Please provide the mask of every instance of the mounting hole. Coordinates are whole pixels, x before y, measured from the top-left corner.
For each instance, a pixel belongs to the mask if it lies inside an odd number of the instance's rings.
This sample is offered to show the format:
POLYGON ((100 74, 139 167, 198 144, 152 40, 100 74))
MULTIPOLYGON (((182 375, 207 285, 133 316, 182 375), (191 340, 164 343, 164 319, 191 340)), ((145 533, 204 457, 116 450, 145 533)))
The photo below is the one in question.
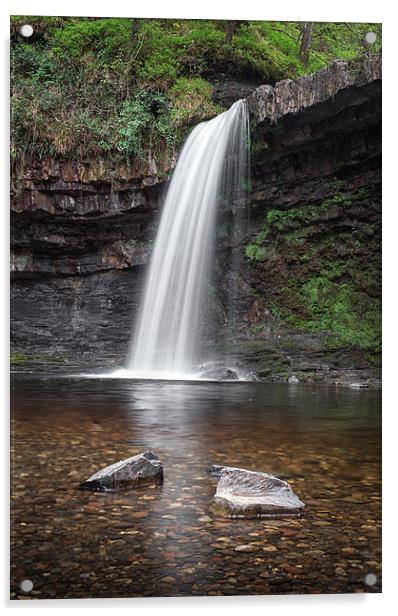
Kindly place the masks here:
POLYGON ((33 588, 33 582, 29 579, 25 579, 21 581, 20 586, 21 591, 25 593, 30 593, 33 588))
POLYGON ((376 574, 370 573, 365 576, 364 581, 367 586, 373 586, 376 584, 377 580, 376 574))
POLYGON ((377 39, 377 35, 375 32, 369 31, 371 32, 367 32, 364 37, 366 43, 371 45, 375 43, 377 39))
POLYGON ((25 24, 21 26, 19 31, 22 36, 27 38, 33 35, 33 27, 29 24, 25 24))

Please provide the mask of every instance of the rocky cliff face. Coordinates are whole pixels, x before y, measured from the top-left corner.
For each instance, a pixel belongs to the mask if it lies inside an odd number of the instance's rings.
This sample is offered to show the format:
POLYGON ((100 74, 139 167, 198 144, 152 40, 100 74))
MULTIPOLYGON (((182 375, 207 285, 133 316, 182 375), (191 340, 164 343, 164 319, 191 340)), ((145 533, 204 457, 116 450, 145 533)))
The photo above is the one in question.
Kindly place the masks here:
MULTIPOLYGON (((237 272, 239 327, 230 342, 233 351, 262 375, 285 379, 293 375, 306 380, 347 380, 377 376, 380 350, 381 234, 381 58, 370 55, 354 66, 338 61, 316 74, 270 86, 261 86, 248 98, 252 120, 252 182, 251 201, 247 215, 248 230, 244 248, 246 256, 237 272)), ((238 255, 242 246, 232 248, 238 255)))
POLYGON ((151 159, 135 167, 127 165, 113 168, 103 163, 44 160, 40 163, 28 161, 18 173, 12 196, 12 253, 11 264, 12 286, 12 338, 16 351, 45 360, 49 357, 69 362, 82 361, 80 355, 86 353, 100 361, 103 356, 126 352, 131 326, 131 318, 137 306, 141 290, 143 265, 147 264, 155 231, 157 211, 162 201, 162 189, 173 161, 165 161, 162 165, 151 159))
MULTIPOLYGON (((230 234, 233 217, 227 210, 219 216, 214 303, 216 318, 211 328, 218 333, 225 352, 264 377, 286 379, 294 373, 305 379, 341 378, 353 371, 376 376, 379 348, 376 330, 379 313, 380 277, 380 150, 381 90, 380 57, 368 57, 354 66, 340 61, 312 76, 258 88, 248 97, 252 129, 252 182, 249 206, 241 213, 241 234, 230 234), (235 295, 233 310, 227 309, 230 296, 235 295)), ((75 364, 123 362, 128 349, 131 325, 142 291, 142 283, 156 229, 164 189, 175 159, 149 160, 114 168, 109 161, 24 161, 14 173, 12 201, 12 338, 16 361, 60 361, 75 364)))

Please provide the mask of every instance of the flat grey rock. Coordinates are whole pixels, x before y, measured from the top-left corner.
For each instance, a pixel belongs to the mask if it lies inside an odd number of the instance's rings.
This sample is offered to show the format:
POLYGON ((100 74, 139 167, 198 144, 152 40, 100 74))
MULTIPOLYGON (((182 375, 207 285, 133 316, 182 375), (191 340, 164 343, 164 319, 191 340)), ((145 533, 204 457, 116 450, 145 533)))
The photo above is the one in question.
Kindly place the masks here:
POLYGON ((163 466, 157 455, 149 451, 134 456, 111 465, 95 473, 79 485, 79 489, 85 490, 102 491, 115 491, 130 488, 138 487, 142 485, 151 484, 161 485, 163 482, 163 466))
POLYGON ((305 505, 296 495, 288 483, 270 474, 231 467, 213 467, 210 472, 220 476, 214 500, 215 510, 226 517, 252 518, 257 517, 295 517, 301 514, 305 505))

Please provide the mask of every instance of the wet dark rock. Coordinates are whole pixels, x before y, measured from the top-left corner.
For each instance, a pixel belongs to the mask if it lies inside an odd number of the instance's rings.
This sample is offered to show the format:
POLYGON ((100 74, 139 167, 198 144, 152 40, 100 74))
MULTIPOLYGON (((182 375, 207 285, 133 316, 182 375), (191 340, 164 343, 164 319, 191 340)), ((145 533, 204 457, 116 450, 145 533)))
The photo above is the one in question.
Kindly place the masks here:
POLYGON ((220 104, 226 108, 228 108, 238 99, 246 98, 252 94, 261 84, 258 80, 242 79, 232 79, 228 76, 216 74, 213 93, 213 98, 214 102, 220 104))
POLYGON ((120 461, 105 468, 95 473, 79 485, 79 489, 85 490, 102 491, 116 491, 121 489, 138 487, 142 485, 151 484, 159 485, 163 483, 163 466, 157 455, 150 451, 148 451, 127 459, 120 461))
POLYGON ((259 517, 288 517, 301 515, 305 505, 296 495, 288 483, 270 474, 231 467, 222 467, 214 499, 216 511, 220 512, 226 517, 248 518, 259 517))
POLYGON ((205 379, 221 381, 229 380, 239 380, 239 377, 236 371, 230 368, 225 368, 221 367, 207 370, 201 373, 201 379, 205 379))
POLYGON ((216 477, 220 477, 221 475, 222 470, 226 468, 230 468, 232 467, 227 467, 220 465, 212 465, 210 469, 208 471, 209 474, 216 477))

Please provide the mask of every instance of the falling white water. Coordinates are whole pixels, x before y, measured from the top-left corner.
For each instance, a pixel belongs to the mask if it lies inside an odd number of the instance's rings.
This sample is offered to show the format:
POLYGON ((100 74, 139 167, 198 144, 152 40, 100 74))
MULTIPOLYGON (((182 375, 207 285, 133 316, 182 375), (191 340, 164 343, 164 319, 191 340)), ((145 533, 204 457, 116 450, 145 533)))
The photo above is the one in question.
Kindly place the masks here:
MULTIPOLYGON (((211 259, 214 240, 216 207, 225 183, 245 181, 244 170, 241 175, 239 170, 247 165, 248 131, 248 115, 246 102, 240 99, 229 110, 210 120, 199 124, 190 134, 180 154, 164 204, 135 330, 127 370, 133 376, 147 378, 188 378, 196 374, 198 364, 205 359, 202 333, 204 308, 209 280, 211 259)), ((224 194, 233 194, 230 190, 224 194)))

